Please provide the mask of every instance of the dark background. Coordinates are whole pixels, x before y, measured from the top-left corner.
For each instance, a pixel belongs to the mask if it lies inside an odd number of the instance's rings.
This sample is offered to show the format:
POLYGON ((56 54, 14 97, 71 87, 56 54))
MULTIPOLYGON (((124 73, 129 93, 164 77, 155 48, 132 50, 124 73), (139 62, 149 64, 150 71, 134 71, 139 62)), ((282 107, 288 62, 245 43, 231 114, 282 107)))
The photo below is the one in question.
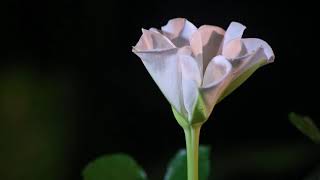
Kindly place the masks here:
POLYGON ((253 2, 227 1, 128 1, 68 0, 42 1, 0 1, 1 20, 0 99, 0 149, 1 154, 0 179, 81 179, 81 171, 88 162, 103 154, 122 152, 132 155, 147 172, 151 179, 161 179, 167 163, 176 150, 184 147, 184 137, 183 132, 174 119, 169 105, 147 72, 139 59, 131 52, 131 48, 138 40, 141 34, 141 28, 160 27, 173 17, 185 17, 196 25, 209 24, 227 28, 231 21, 239 21, 248 27, 243 37, 256 37, 266 40, 272 47, 276 56, 275 62, 260 69, 238 89, 216 106, 210 118, 202 129, 201 143, 212 145, 212 153, 214 177, 221 179, 303 179, 319 162, 319 147, 314 145, 291 125, 286 116, 292 111, 310 116, 319 124, 316 117, 318 109, 318 46, 316 38, 318 31, 315 4, 304 2, 283 2, 259 1, 253 2))

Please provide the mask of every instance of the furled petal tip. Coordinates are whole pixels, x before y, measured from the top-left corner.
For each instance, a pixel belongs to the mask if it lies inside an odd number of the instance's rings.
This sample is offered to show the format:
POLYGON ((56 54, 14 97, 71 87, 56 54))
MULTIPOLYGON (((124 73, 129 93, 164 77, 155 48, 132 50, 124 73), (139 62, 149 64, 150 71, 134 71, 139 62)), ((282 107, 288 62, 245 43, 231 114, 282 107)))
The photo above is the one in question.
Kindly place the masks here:
POLYGON ((160 33, 153 31, 155 30, 150 30, 142 29, 142 35, 139 40, 137 44, 133 47, 133 52, 148 52, 159 51, 169 49, 171 49, 175 47, 173 43, 166 37, 160 33))
POLYGON ((263 40, 255 38, 245 38, 247 39, 242 39, 242 43, 243 42, 245 46, 247 51, 250 53, 254 52, 255 51, 259 48, 262 48, 264 52, 264 55, 266 59, 267 63, 269 63, 274 62, 275 56, 273 51, 269 44, 263 40))
POLYGON ((167 24, 166 25, 161 27, 161 29, 164 35, 170 39, 177 47, 182 47, 188 45, 189 45, 189 41, 193 33, 197 31, 197 27, 190 22, 184 18, 174 18, 176 19, 169 20, 167 24))
POLYGON ((258 51, 259 48, 262 48, 264 53, 262 59, 263 57, 266 62, 266 63, 273 62, 274 60, 274 54, 270 46, 264 41, 260 39, 254 38, 242 38, 242 36, 246 27, 240 23, 236 22, 232 22, 227 29, 225 35, 223 43, 223 49, 222 54, 227 58, 231 60, 241 58, 248 55, 253 54, 258 51))

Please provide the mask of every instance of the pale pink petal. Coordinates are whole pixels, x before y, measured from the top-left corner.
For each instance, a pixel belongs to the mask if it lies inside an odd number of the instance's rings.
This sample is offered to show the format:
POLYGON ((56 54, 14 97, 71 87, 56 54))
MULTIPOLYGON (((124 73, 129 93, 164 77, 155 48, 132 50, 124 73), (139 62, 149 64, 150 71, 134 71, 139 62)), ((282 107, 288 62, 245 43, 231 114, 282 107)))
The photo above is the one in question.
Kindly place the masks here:
POLYGON ((182 84, 183 98, 184 104, 186 111, 188 119, 190 120, 192 119, 193 111, 195 107, 197 101, 198 95, 199 94, 198 89, 201 85, 201 81, 200 72, 195 59, 191 56, 185 55, 179 55, 181 64, 182 84))
POLYGON ((242 74, 244 72, 257 64, 263 65, 274 61, 274 55, 273 51, 269 45, 264 41, 260 39, 253 38, 249 38, 247 39, 243 39, 241 40, 246 48, 247 52, 249 53, 245 56, 235 58, 232 62, 234 68, 233 69, 234 74, 235 78, 242 74))
POLYGON ((222 55, 226 57, 228 59, 232 59, 245 54, 246 53, 242 43, 241 40, 242 35, 246 27, 245 26, 241 24, 236 22, 232 22, 226 31, 223 43, 222 51, 222 55))
POLYGON ((266 61, 269 62, 273 62, 275 57, 272 49, 268 43, 260 39, 254 38, 246 38, 241 40, 245 46, 248 53, 254 53, 252 52, 257 51, 257 49, 261 47, 263 50, 266 57, 266 61))
POLYGON ((246 55, 234 58, 231 62, 233 67, 231 77, 231 81, 226 90, 223 94, 219 99, 220 100, 224 98, 224 97, 228 95, 237 88, 249 77, 260 67, 264 65, 273 61, 274 57, 274 55, 272 50, 270 46, 265 42, 259 39, 243 39, 241 40, 246 49, 247 53, 246 55), (243 76, 239 79, 237 79, 241 76, 243 76))
POLYGON ((230 74, 232 70, 232 66, 228 60, 225 57, 221 56, 216 56, 216 57, 212 59, 208 65, 208 66, 204 75, 203 82, 201 89, 201 93, 205 102, 207 108, 207 112, 210 114, 219 97, 230 81, 230 74))
POLYGON ((177 47, 182 47, 188 45, 189 45, 189 40, 191 36, 197 29, 192 23, 187 20, 183 18, 174 18, 176 19, 169 20, 167 24, 161 28, 163 34, 169 38, 177 47))
POLYGON ((198 86, 200 85, 201 79, 198 67, 193 57, 191 56, 192 54, 190 47, 179 48, 181 49, 176 48, 159 51, 132 51, 139 56, 149 73, 171 105, 179 112, 186 117, 191 116, 192 110, 197 96, 198 90, 198 86))
POLYGON ((152 28, 149 29, 149 31, 151 31, 162 34, 160 30, 157 29, 152 27, 152 28))
POLYGON ((175 48, 175 47, 171 41, 166 37, 161 34, 156 32, 143 29, 142 30, 143 33, 138 42, 133 48, 134 48, 133 51, 156 51, 168 49, 175 48))
POLYGON ((179 72, 180 66, 180 60, 178 55, 177 57, 178 49, 171 49, 167 50, 159 51, 146 52, 132 51, 138 56, 139 56, 149 73, 171 105, 175 107, 178 112, 184 112, 183 95, 181 89, 181 72, 179 72))
POLYGON ((196 59, 201 59, 202 61, 203 70, 204 72, 211 59, 220 53, 218 52, 221 51, 220 47, 222 43, 225 31, 221 28, 216 26, 204 25, 203 24, 192 36, 190 42, 190 44, 196 57, 199 57, 196 59))
POLYGON ((190 40, 190 46, 192 50, 194 56, 197 62, 200 72, 201 77, 203 77, 204 71, 205 69, 203 67, 203 53, 202 42, 201 33, 199 31, 195 31, 197 32, 194 32, 190 40))
POLYGON ((203 89, 204 88, 210 88, 218 84, 223 80, 225 79, 225 78, 228 74, 231 71, 232 67, 229 61, 222 56, 215 56, 210 62, 205 72, 202 84, 203 89))
MULTIPOLYGON (((239 57, 233 60, 232 63, 233 67, 232 74, 232 80, 234 80, 245 72, 251 68, 256 66, 257 65, 261 66, 267 64, 268 60, 267 56, 264 51, 263 48, 259 47, 256 51, 252 52, 252 53, 245 56, 239 57)), ((256 68, 258 68, 257 66, 256 68)))

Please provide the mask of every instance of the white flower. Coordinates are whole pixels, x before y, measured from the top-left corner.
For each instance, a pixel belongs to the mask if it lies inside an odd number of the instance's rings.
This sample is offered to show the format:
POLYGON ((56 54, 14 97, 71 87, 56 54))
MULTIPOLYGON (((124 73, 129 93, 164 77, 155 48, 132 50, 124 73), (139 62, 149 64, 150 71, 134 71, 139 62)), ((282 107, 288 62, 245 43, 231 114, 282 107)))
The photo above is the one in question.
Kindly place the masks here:
POLYGON ((245 28, 242 24, 233 21, 225 32, 222 28, 216 26, 204 25, 198 28, 186 19, 180 18, 176 18, 171 20, 159 30, 152 28, 148 30, 142 29, 143 33, 138 43, 133 48, 133 52, 140 57, 143 63, 154 80, 164 95, 173 107, 176 117, 185 119, 187 124, 205 121, 209 116, 215 104, 221 99, 227 95, 236 88, 254 72, 257 68, 274 60, 274 55, 270 46, 264 40, 253 38, 241 38, 245 28))

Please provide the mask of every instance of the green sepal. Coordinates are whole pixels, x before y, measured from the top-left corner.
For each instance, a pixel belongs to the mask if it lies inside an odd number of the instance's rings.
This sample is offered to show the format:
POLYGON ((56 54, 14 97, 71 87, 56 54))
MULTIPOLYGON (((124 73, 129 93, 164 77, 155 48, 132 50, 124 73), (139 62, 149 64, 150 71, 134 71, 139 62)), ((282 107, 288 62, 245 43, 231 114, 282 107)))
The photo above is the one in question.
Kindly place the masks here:
POLYGON ((197 100, 197 102, 193 111, 193 116, 191 122, 191 124, 199 124, 203 123, 207 120, 209 115, 208 115, 207 111, 206 106, 202 97, 199 92, 199 94, 197 100))
POLYGON ((173 106, 171 106, 174 116, 177 121, 181 127, 187 127, 189 126, 189 122, 187 118, 184 117, 177 111, 176 110, 173 106))
POLYGON ((197 102, 194 108, 192 115, 193 115, 191 119, 189 121, 188 117, 183 116, 181 113, 179 113, 172 105, 172 110, 175 118, 180 125, 181 126, 184 128, 184 127, 188 127, 194 124, 201 124, 205 122, 208 118, 208 115, 205 104, 202 97, 199 92, 199 94, 197 100, 197 102))

